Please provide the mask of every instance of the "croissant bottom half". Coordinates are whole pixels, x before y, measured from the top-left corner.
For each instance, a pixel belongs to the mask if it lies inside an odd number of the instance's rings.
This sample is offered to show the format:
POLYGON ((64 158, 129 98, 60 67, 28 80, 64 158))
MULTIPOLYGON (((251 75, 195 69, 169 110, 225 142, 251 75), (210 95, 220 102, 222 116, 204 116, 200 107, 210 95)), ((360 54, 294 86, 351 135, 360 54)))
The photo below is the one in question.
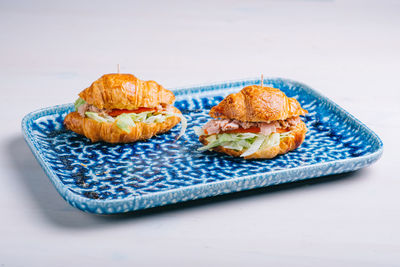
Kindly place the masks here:
MULTIPOLYGON (((300 146, 300 144, 304 141, 307 130, 305 123, 301 120, 292 131, 290 135, 282 139, 281 140, 279 146, 272 147, 268 147, 264 149, 258 151, 244 158, 247 159, 253 159, 262 158, 266 159, 273 158, 280 154, 284 154, 295 149, 300 146)), ((212 150, 223 153, 233 156, 238 157, 246 151, 244 150, 238 151, 236 150, 225 148, 221 146, 213 147, 212 150)), ((207 146, 208 143, 206 134, 199 137, 200 142, 207 146)))
MULTIPOLYGON (((79 112, 71 112, 66 117, 64 121, 65 126, 76 133, 83 135, 90 139, 92 142, 101 141, 112 143, 126 143, 148 139, 158 134, 163 133, 168 131, 180 122, 180 118, 174 116, 168 117, 163 123, 151 123, 149 124, 141 122, 136 122, 134 127, 132 127, 130 132, 128 133, 119 128, 115 123, 99 122, 90 118, 80 116, 79 112)), ((181 113, 178 109, 174 108, 175 113, 181 113)))

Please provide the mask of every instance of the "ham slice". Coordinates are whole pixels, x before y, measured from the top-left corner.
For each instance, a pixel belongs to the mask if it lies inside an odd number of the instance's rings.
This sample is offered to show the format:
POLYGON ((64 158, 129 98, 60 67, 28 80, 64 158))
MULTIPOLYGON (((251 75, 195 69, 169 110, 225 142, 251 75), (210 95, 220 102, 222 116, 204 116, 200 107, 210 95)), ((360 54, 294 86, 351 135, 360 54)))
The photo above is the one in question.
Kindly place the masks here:
POLYGON ((210 120, 203 126, 203 130, 208 134, 210 135, 213 134, 218 134, 221 130, 221 120, 210 120))
POLYGON ((259 125, 260 129, 260 133, 264 135, 269 135, 274 132, 276 132, 276 123, 259 123, 262 125, 259 125))
POLYGON ((85 112, 93 112, 97 113, 102 116, 107 116, 108 110, 102 109, 100 109, 94 106, 87 103, 83 104, 84 105, 79 106, 77 112, 83 117, 85 117, 85 112))
POLYGON ((237 120, 221 119, 216 119, 208 121, 203 127, 203 130, 209 135, 227 131, 231 130, 235 130, 240 128, 245 129, 256 127, 260 128, 260 133, 264 135, 269 135, 274 132, 276 132, 277 128, 290 128, 298 124, 301 118, 298 117, 295 117, 285 120, 269 122, 242 122, 237 120))

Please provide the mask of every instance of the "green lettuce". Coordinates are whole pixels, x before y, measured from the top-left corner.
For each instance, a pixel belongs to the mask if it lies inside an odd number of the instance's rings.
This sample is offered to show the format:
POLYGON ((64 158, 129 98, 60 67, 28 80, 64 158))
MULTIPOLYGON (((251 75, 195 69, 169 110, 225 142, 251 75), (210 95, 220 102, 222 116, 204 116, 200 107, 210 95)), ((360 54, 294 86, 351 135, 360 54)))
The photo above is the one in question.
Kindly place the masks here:
POLYGON ((75 107, 75 111, 77 111, 79 107, 80 106, 87 103, 86 102, 86 101, 81 98, 79 98, 75 101, 74 105, 75 107))
POLYGON ((176 136, 175 140, 177 140, 181 137, 182 137, 186 130, 187 126, 187 119, 180 113, 176 113, 164 111, 165 112, 161 112, 166 116, 165 118, 171 117, 176 116, 174 117, 179 117, 181 120, 181 128, 179 133, 178 136, 176 136))
MULTIPOLYGON (((167 118, 175 116, 181 118, 181 130, 176 139, 179 139, 184 133, 186 129, 187 125, 187 121, 185 117, 181 114, 163 111, 161 112, 148 111, 140 113, 124 113, 114 118, 110 116, 106 116, 93 112, 85 112, 85 115, 90 118, 99 122, 107 122, 111 123, 116 122, 117 127, 124 131, 128 133, 131 131, 131 127, 135 127, 135 123, 142 122, 147 124, 156 123, 163 123, 167 118)), ((79 98, 76 102, 76 108, 85 103, 86 103, 83 99, 79 98)))
POLYGON ((227 134, 229 133, 222 133, 224 134, 212 135, 211 135, 205 139, 208 141, 208 144, 198 149, 200 151, 202 151, 210 149, 214 147, 221 146, 228 148, 229 148, 240 151, 251 146, 258 136, 258 134, 250 133, 239 133, 235 134, 233 133, 227 134))
POLYGON ((122 130, 128 133, 130 133, 131 129, 131 127, 133 127, 135 126, 135 122, 134 122, 129 114, 124 113, 124 114, 119 115, 116 119, 116 125, 122 130))
POLYGON ((98 122, 113 122, 114 120, 113 118, 109 116, 107 117, 100 116, 98 113, 94 112, 85 112, 85 114, 87 117, 92 119, 98 122))
MULTIPOLYGON (((278 146, 280 144, 280 140, 286 137, 291 136, 290 132, 280 134, 278 133, 273 133, 267 136, 262 134, 248 133, 226 133, 208 136, 206 139, 209 143, 207 145, 199 148, 198 151, 202 151, 211 149, 215 147, 220 146, 238 151, 244 150, 240 157, 245 157, 251 155, 260 150, 266 149, 270 147, 278 146)), ((202 133, 199 129, 195 128, 195 133, 202 133)))

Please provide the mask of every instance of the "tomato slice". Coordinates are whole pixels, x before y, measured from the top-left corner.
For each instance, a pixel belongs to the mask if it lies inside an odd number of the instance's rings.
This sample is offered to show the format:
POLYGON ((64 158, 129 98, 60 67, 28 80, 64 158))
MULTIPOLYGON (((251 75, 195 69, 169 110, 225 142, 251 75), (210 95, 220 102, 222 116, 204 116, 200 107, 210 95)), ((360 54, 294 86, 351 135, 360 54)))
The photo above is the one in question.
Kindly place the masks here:
POLYGON ((157 109, 153 108, 139 107, 141 108, 135 109, 137 110, 120 109, 114 109, 110 112, 108 114, 113 117, 119 116, 120 115, 124 113, 140 113, 150 111, 154 111, 157 109))
POLYGON ((223 131, 222 133, 258 133, 260 132, 260 128, 258 127, 249 127, 251 128, 243 129, 245 128, 240 128, 232 130, 223 131))

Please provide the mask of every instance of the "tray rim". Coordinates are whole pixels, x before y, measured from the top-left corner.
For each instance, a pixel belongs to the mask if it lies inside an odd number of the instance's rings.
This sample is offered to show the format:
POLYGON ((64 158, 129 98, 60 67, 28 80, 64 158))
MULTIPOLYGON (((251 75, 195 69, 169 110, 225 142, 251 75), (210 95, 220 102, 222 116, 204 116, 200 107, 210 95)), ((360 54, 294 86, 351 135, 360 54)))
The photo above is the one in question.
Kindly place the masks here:
MULTIPOLYGON (((131 196, 120 199, 110 199, 106 200, 98 199, 91 199, 74 192, 65 186, 45 161, 40 150, 37 148, 38 144, 34 141, 33 136, 28 130, 28 122, 38 116, 38 118, 46 115, 45 112, 54 113, 58 111, 51 112, 58 109, 66 109, 72 107, 74 103, 62 104, 38 109, 29 113, 22 118, 21 125, 21 129, 25 140, 36 159, 59 193, 65 200, 73 206, 82 210, 75 202, 85 203, 86 206, 96 206, 104 208, 109 205, 121 205, 128 202, 134 202, 138 200, 150 199, 156 196, 168 195, 175 192, 194 190, 198 188, 235 183, 236 182, 245 182, 257 178, 264 178, 267 176, 285 173, 290 177, 290 173, 300 171, 311 171, 323 168, 328 169, 338 164, 348 164, 362 162, 367 162, 356 168, 347 171, 354 171, 360 169, 373 163, 379 159, 383 152, 383 142, 376 133, 354 116, 336 103, 316 90, 301 82, 285 78, 275 77, 264 77, 264 83, 268 83, 268 80, 278 80, 282 82, 287 82, 301 86, 307 93, 325 101, 354 121, 371 134, 377 141, 378 145, 378 149, 374 152, 365 155, 347 159, 343 159, 292 168, 283 170, 271 171, 263 174, 247 175, 239 177, 235 177, 228 180, 217 181, 205 184, 199 184, 161 191, 139 196, 131 196)), ((234 83, 241 83, 254 81, 254 85, 262 81, 255 77, 240 79, 207 83, 170 89, 175 93, 180 93, 188 90, 187 95, 204 87, 209 87, 234 83)), ((279 184, 286 183, 295 181, 289 181, 287 182, 275 183, 258 186, 246 189, 231 190, 223 194, 231 193, 279 184)), ((148 208, 166 205, 219 195, 222 194, 212 194, 208 196, 188 199, 188 200, 172 202, 161 205, 155 205, 148 208)), ((294 180, 297 181, 341 173, 342 171, 337 173, 333 172, 324 174, 319 176, 307 176, 294 180)), ((82 211, 96 213, 95 211, 85 209, 82 211)), ((213 91, 222 89, 204 90, 207 91, 213 91)), ((141 210, 139 209, 130 210, 130 211, 141 210)))

